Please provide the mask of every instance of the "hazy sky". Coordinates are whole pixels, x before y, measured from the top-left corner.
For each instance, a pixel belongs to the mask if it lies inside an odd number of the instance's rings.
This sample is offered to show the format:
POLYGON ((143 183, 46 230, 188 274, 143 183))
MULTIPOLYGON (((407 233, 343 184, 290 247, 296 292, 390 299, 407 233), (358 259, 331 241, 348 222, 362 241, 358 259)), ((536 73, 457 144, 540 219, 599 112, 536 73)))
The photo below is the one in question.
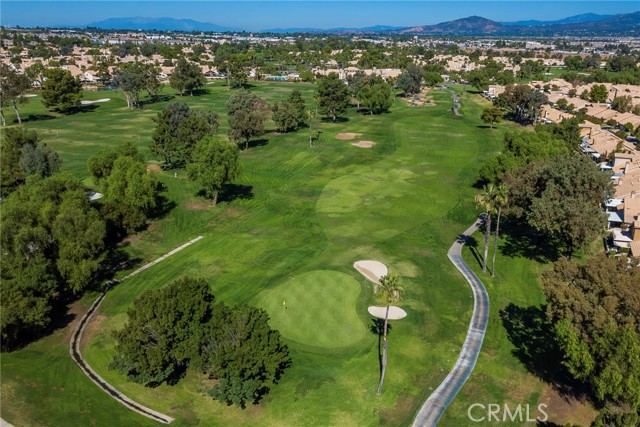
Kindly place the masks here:
POLYGON ((528 1, 511 0, 507 1, 312 1, 107 1, 86 0, 82 1, 8 1, 2 0, 0 4, 0 21, 3 25, 40 26, 81 26, 110 17, 162 17, 185 18, 227 26, 239 27, 251 31, 262 29, 282 27, 311 27, 320 28, 343 27, 361 27, 375 25, 411 26, 429 24, 476 15, 498 21, 508 21, 532 19, 551 20, 584 13, 615 14, 640 10, 640 1, 552 1, 548 0, 528 1))

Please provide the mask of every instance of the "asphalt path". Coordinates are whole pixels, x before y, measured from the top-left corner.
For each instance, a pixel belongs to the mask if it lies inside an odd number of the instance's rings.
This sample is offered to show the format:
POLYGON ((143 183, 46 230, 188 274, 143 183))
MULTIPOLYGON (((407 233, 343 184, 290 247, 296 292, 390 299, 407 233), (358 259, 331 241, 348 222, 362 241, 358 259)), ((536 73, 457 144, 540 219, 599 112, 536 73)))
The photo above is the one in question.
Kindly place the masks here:
POLYGON ((462 274, 472 288, 474 300, 474 307, 466 338, 457 360, 453 368, 439 386, 424 403, 413 422, 413 427, 435 427, 438 421, 471 374, 474 368, 481 349, 488 322, 489 308, 489 298, 483 283, 464 261, 461 254, 463 246, 470 235, 474 233, 482 223, 482 218, 480 218, 461 235, 460 235, 448 251, 448 258, 462 274))

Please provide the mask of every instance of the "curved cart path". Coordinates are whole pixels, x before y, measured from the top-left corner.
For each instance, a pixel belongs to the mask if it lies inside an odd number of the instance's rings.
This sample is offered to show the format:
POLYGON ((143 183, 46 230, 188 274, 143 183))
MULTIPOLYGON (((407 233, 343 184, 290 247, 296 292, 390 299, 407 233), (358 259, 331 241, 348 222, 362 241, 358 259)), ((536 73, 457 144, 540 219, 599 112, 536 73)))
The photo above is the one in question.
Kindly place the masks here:
POLYGON ((472 372, 480 352, 488 321, 489 309, 489 298, 483 284, 477 276, 464 261, 461 254, 462 248, 468 237, 476 231, 482 222, 480 217, 476 222, 460 235, 448 252, 448 257, 469 283, 472 289, 474 298, 474 309, 464 344, 457 360, 453 368, 443 381, 422 406, 413 423, 413 427, 433 427, 460 390, 472 372))
MULTIPOLYGON (((174 419, 166 415, 151 409, 134 401, 121 393, 97 374, 88 364, 81 355, 80 344, 85 327, 104 299, 108 290, 108 287, 95 301, 80 320, 73 332, 70 344, 70 355, 86 376, 105 392, 126 407, 144 416, 165 424, 171 423, 174 419)), ((121 279, 120 282, 132 277, 196 242, 203 238, 203 236, 199 236, 153 261, 143 266, 121 279)))

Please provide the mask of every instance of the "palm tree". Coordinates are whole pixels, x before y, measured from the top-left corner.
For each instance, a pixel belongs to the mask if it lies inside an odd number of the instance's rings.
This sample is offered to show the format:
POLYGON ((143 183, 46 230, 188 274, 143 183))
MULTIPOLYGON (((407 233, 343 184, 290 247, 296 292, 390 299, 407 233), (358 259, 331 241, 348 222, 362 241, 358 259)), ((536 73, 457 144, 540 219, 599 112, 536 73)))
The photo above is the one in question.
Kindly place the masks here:
POLYGON ((383 348, 381 372, 379 383, 377 391, 377 395, 381 394, 387 362, 387 334, 389 310, 391 304, 396 303, 400 300, 400 295, 402 291, 400 284, 399 277, 393 273, 388 273, 387 275, 380 278, 380 284, 377 286, 375 291, 377 296, 386 303, 386 309, 383 333, 383 348))
POLYGON ((476 195, 475 200, 478 206, 485 210, 486 214, 485 219, 485 239, 483 263, 483 272, 486 273, 489 246, 490 242, 491 224, 491 215, 494 210, 494 201, 496 190, 496 186, 491 183, 484 187, 483 193, 476 195))
POLYGON ((492 264, 492 268, 491 273, 493 278, 495 275, 495 263, 499 233, 500 222, 501 212, 502 208, 506 206, 508 202, 508 191, 504 184, 499 184, 496 188, 494 196, 494 206, 497 207, 497 217, 495 234, 494 239, 493 257, 492 264))

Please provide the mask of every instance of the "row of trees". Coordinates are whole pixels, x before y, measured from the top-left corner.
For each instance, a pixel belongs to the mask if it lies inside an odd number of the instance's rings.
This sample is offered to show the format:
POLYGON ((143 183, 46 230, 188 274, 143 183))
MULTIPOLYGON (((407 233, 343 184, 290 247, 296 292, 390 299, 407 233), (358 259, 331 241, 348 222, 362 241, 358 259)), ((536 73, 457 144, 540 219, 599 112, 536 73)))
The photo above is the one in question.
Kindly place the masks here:
POLYGON ((269 327, 267 313, 260 309, 248 306, 229 307, 222 302, 216 302, 206 281, 187 277, 176 281, 163 289, 147 291, 137 298, 128 312, 129 320, 121 330, 116 333, 116 352, 111 367, 125 373, 130 380, 152 387, 163 383, 176 384, 188 368, 202 373, 217 382, 208 392, 212 398, 244 408, 247 403, 257 404, 291 364, 287 346, 282 343, 279 332, 269 327))
POLYGON ((0 245, 2 252, 2 268, 0 278, 2 282, 3 301, 1 313, 2 349, 9 350, 41 334, 53 324, 63 306, 97 282, 100 275, 107 273, 108 265, 103 265, 106 255, 119 236, 141 229, 158 208, 158 184, 154 176, 147 173, 145 162, 135 147, 130 144, 124 144, 98 153, 89 160, 89 169, 104 198, 90 203, 84 186, 80 180, 58 171, 61 163, 59 156, 39 140, 35 132, 16 127, 5 129, 0 155, 2 171, 2 216, 0 220, 0 245))

